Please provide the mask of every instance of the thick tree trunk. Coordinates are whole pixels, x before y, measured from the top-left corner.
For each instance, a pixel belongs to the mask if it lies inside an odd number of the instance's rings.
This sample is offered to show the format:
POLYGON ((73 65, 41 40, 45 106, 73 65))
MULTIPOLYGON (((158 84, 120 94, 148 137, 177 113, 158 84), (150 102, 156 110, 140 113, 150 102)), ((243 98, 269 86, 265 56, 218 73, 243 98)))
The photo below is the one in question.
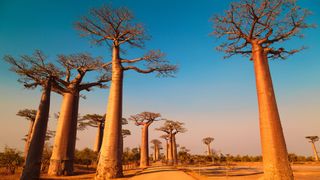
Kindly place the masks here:
POLYGON ((156 147, 154 146, 153 158, 153 162, 157 161, 156 160, 156 147))
POLYGON ((159 157, 160 155, 160 149, 158 144, 156 154, 156 161, 157 161, 161 158, 159 157))
POLYGON ((49 114, 50 104, 51 82, 52 81, 48 81, 43 91, 39 107, 37 113, 32 132, 30 139, 30 143, 26 159, 26 162, 21 175, 20 179, 23 180, 39 179, 40 174, 41 162, 41 161, 46 134, 49 114))
POLYGON ((101 147, 103 136, 103 128, 102 123, 99 123, 98 126, 98 132, 97 132, 95 144, 93 150, 95 152, 99 152, 101 147))
POLYGON ((34 121, 30 121, 29 129, 25 144, 24 151, 24 157, 26 162, 26 159, 28 151, 30 144, 31 137, 32 133, 33 125, 34 125, 34 121))
POLYGON ((277 179, 286 180, 293 179, 293 175, 288 159, 288 155, 282 128, 278 111, 277 105, 273 88, 272 81, 269 69, 267 54, 260 45, 253 43, 252 48, 255 74, 257 91, 259 111, 261 141, 263 158, 264 174, 264 180, 273 180, 277 179))
POLYGON ((75 146, 76 142, 77 122, 78 111, 79 101, 79 92, 75 92, 73 93, 65 93, 63 96, 63 100, 60 112, 55 138, 52 155, 50 160, 50 164, 48 172, 49 175, 55 175, 59 176, 64 175, 73 175, 73 166, 75 146))
POLYGON ((315 158, 315 161, 319 161, 318 153, 317 152, 314 142, 312 142, 312 146, 315 158))
POLYGON ((172 134, 169 134, 168 147, 168 165, 173 165, 173 147, 172 138, 172 134))
POLYGON ((175 135, 173 135, 172 138, 172 142, 173 156, 173 161, 176 166, 178 163, 177 148, 175 135))
POLYGON ((142 131, 142 137, 141 146, 140 163, 140 167, 143 168, 149 166, 149 155, 148 138, 148 126, 146 123, 144 126, 143 124, 142 131))
POLYGON ((209 157, 211 154, 210 144, 207 144, 207 153, 209 157))
POLYGON ((122 99, 123 77, 123 71, 122 67, 120 63, 119 54, 119 47, 113 47, 112 70, 112 79, 111 83, 107 109, 107 113, 104 131, 103 142, 101 147, 99 160, 96 173, 95 179, 100 179, 98 180, 123 177, 122 168, 122 162, 121 160, 122 156, 122 152, 120 149, 121 128, 122 116, 122 99))
POLYGON ((168 162, 168 157, 169 145, 168 140, 166 140, 166 159, 168 162))

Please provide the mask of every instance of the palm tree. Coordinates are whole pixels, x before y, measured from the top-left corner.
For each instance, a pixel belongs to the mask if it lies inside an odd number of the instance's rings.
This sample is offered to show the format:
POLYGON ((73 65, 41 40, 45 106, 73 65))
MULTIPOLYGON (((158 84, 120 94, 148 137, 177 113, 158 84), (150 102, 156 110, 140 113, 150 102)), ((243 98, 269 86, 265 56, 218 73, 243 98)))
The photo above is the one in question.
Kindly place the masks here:
POLYGON ((89 17, 85 17, 76 25, 79 30, 83 32, 83 35, 92 37, 95 44, 99 44, 106 43, 112 51, 112 56, 111 61, 105 64, 104 67, 112 69, 112 78, 107 108, 106 124, 104 130, 104 136, 97 169, 96 179, 115 178, 123 176, 122 169, 122 161, 121 132, 122 104, 123 84, 124 72, 128 70, 133 70, 139 73, 148 74, 146 73, 158 72, 158 75, 172 75, 176 70, 176 66, 169 65, 167 60, 164 59, 164 54, 159 51, 151 51, 142 57, 134 59, 126 59, 120 56, 122 51, 123 53, 125 45, 129 45, 133 47, 143 47, 144 42, 147 38, 144 29, 142 25, 134 22, 132 13, 126 8, 113 8, 109 6, 104 6, 98 9, 92 9, 91 13, 89 17), (139 64, 144 66, 145 68, 138 67, 139 64))
POLYGON ((130 116, 129 120, 130 120, 134 121, 137 126, 143 126, 142 129, 142 135, 141 148, 140 163, 140 167, 144 168, 145 167, 149 166, 149 154, 148 149, 149 151, 148 140, 148 129, 151 124, 155 121, 157 121, 161 120, 161 116, 159 113, 147 112, 143 112, 138 114, 130 116))
POLYGON ((306 136, 308 137, 304 137, 310 140, 309 142, 312 144, 312 148, 314 153, 315 159, 317 161, 319 161, 319 159, 315 144, 315 142, 319 141, 319 137, 317 136, 306 136))
POLYGON ((293 174, 288 159, 288 155, 277 105, 268 63, 268 59, 284 59, 289 55, 299 52, 301 49, 286 50, 285 48, 275 44, 291 38, 295 36, 299 36, 302 29, 312 27, 305 23, 305 17, 310 13, 296 5, 296 1, 285 1, 253 0, 249 1, 245 0, 241 0, 231 4, 230 9, 226 11, 224 16, 217 15, 213 18, 214 24, 214 30, 213 34, 219 38, 224 37, 229 42, 220 44, 217 49, 226 53, 228 57, 238 54, 251 57, 254 67, 259 110, 260 130, 264 169, 264 177, 266 180, 273 179, 293 179, 293 174))
POLYGON ((214 139, 215 138, 209 137, 205 137, 207 138, 203 138, 202 141, 203 143, 207 145, 207 150, 208 156, 211 156, 212 154, 211 150, 210 145, 214 139))

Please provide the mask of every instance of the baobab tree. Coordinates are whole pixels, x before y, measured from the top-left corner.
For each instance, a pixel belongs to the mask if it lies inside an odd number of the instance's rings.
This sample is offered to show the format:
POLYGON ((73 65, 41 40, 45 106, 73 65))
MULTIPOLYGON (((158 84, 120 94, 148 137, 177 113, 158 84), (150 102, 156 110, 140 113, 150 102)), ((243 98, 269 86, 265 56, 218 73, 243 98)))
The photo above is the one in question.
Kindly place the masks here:
POLYGON ((128 59, 121 57, 121 53, 127 45, 140 48, 144 46, 144 42, 147 38, 147 36, 142 25, 135 22, 133 14, 126 8, 113 8, 109 6, 104 6, 97 9, 92 9, 91 13, 88 17, 84 17, 81 21, 76 24, 77 29, 83 32, 83 35, 92 37, 94 43, 98 44, 105 43, 109 46, 112 51, 112 57, 110 62, 105 63, 105 66, 111 67, 112 71, 112 78, 107 108, 106 124, 105 125, 103 143, 99 159, 96 176, 96 179, 114 178, 123 176, 122 169, 122 163, 121 159, 122 155, 121 138, 122 99, 124 71, 133 70, 139 73, 147 74, 148 73, 157 72, 159 76, 168 76, 173 74, 176 70, 176 66, 170 65, 166 59, 164 59, 164 53, 157 51, 150 51, 140 58, 128 59))
POLYGON ((305 23, 305 19, 309 12, 297 6, 295 1, 283 0, 276 1, 262 0, 240 0, 242 1, 232 3, 230 9, 225 12, 225 15, 220 16, 218 15, 213 18, 214 24, 214 30, 213 34, 220 38, 225 37, 226 42, 221 44, 217 49, 226 53, 226 57, 230 57, 234 55, 239 54, 246 56, 251 56, 254 66, 258 99, 260 126, 261 141, 263 157, 264 171, 264 179, 293 179, 292 169, 288 160, 288 155, 279 115, 268 63, 268 59, 284 59, 289 55, 299 52, 302 48, 290 50, 275 44, 287 40, 293 37, 301 35, 301 30, 312 26, 305 23))
POLYGON ((160 151, 162 142, 157 139, 154 139, 150 141, 153 145, 154 149, 154 156, 153 160, 156 161, 160 160, 159 159, 160 151))
POLYGON ((26 159, 26 158, 29 146, 29 142, 31 137, 33 127, 36 116, 37 111, 33 109, 22 109, 24 110, 19 110, 16 115, 23 117, 27 120, 30 121, 29 129, 27 135, 26 133, 26 137, 22 140, 25 140, 24 155, 25 161, 26 159))
MULTIPOLYGON (((24 110, 19 110, 17 114, 18 116, 25 117, 26 120, 30 121, 29 129, 27 134, 21 139, 25 142, 24 157, 26 161, 26 159, 27 155, 29 146, 30 139, 32 134, 32 131, 33 127, 37 112, 37 110, 33 109, 22 109, 24 110)), ((45 138, 45 141, 47 141, 51 139, 55 134, 55 131, 49 130, 47 130, 45 138)))
POLYGON ((164 134, 160 136, 160 138, 164 139, 166 143, 166 152, 165 157, 167 161, 168 159, 168 154, 169 148, 169 144, 168 140, 169 142, 169 138, 168 134, 164 134))
POLYGON ((168 149, 168 158, 167 156, 168 164, 170 165, 177 164, 178 162, 177 157, 177 149, 176 138, 176 134, 186 132, 187 130, 183 127, 184 123, 176 121, 168 120, 166 120, 163 126, 155 129, 166 133, 167 134, 169 138, 168 149))
POLYGON ((207 152, 208 156, 211 156, 212 155, 210 145, 214 139, 215 138, 209 137, 205 137, 207 138, 203 138, 202 141, 206 146, 207 144, 207 152))
MULTIPOLYGON (((97 128, 98 129, 95 142, 93 149, 94 152, 99 152, 102 144, 103 132, 105 120, 105 115, 93 114, 87 114, 78 119, 78 130, 83 130, 89 127, 97 128)), ((131 134, 131 131, 127 129, 122 129, 122 137, 124 138, 131 134)), ((128 122, 124 117, 122 120, 122 125, 124 125, 128 124, 128 122)))
POLYGON ((56 83, 56 79, 60 78, 64 74, 53 64, 47 62, 46 57, 41 51, 37 50, 32 56, 28 55, 24 55, 17 59, 12 56, 8 55, 3 59, 11 65, 11 71, 16 73, 21 77, 17 80, 21 83, 28 89, 33 89, 39 86, 42 87, 42 93, 39 106, 37 112, 32 128, 31 134, 27 141, 28 145, 28 150, 25 165, 22 172, 21 180, 38 179, 40 175, 41 158, 45 141, 46 134, 47 130, 47 126, 49 115, 51 90, 55 88, 51 87, 56 83))
POLYGON ((304 138, 310 139, 309 140, 309 141, 312 145, 313 153, 314 151, 315 161, 319 161, 318 153, 316 149, 315 142, 319 141, 319 137, 317 136, 308 136, 304 138))
POLYGON ((184 123, 176 121, 174 121, 173 124, 173 129, 171 138, 173 151, 173 159, 175 164, 178 164, 178 154, 177 149, 179 146, 176 142, 176 135, 179 133, 184 133, 188 130, 182 126, 184 126, 184 123))
POLYGON ((95 143, 93 149, 94 152, 99 152, 101 147, 103 134, 103 130, 105 121, 105 115, 93 114, 87 114, 85 115, 79 119, 79 121, 78 128, 83 129, 84 129, 89 126, 92 127, 97 128, 97 133, 95 143))
POLYGON ((161 120, 161 116, 159 113, 147 112, 143 112, 138 114, 130 116, 129 120, 134 121, 135 125, 140 126, 142 126, 142 137, 140 155, 140 167, 144 168, 145 167, 149 166, 149 156, 148 133, 148 129, 149 127, 153 122, 161 120))
POLYGON ((94 87, 106 88, 105 82, 110 81, 109 71, 105 71, 100 58, 95 58, 86 53, 77 53, 79 54, 65 55, 58 55, 58 61, 65 70, 65 74, 64 78, 57 79, 58 82, 55 87, 54 91, 63 96, 63 97, 56 133, 52 154, 48 171, 48 175, 71 175, 73 172, 73 164, 75 149, 78 118, 78 110, 79 106, 80 92, 84 90, 89 91, 94 87), (98 74, 98 78, 88 82, 83 82, 85 77, 90 72, 95 72, 98 74))

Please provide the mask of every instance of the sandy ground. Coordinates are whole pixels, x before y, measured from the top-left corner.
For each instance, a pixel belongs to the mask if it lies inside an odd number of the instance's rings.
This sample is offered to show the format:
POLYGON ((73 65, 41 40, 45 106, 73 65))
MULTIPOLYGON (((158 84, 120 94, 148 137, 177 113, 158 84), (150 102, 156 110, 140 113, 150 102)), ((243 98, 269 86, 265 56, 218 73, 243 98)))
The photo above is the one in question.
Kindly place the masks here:
MULTIPOLYGON (((259 179, 263 176, 262 169, 261 165, 251 164, 243 164, 239 165, 230 167, 220 166, 194 167, 178 167, 178 168, 166 166, 160 166, 150 167, 142 170, 138 168, 124 171, 125 177, 117 179, 120 180, 220 180, 224 179, 235 180, 254 180, 259 179)), ((294 176, 296 180, 320 180, 320 164, 313 164, 309 165, 293 165, 294 176)), ((94 168, 84 169, 76 168, 76 174, 72 176, 56 177, 51 177, 45 174, 42 174, 41 178, 46 180, 53 179, 65 180, 70 179, 93 179, 95 170, 94 168)), ((21 172, 20 168, 15 175, 0 175, 0 180, 15 180, 19 178, 21 172)))
POLYGON ((196 180, 196 179, 180 170, 177 169, 173 167, 164 166, 166 167, 156 167, 148 168, 143 171, 139 173, 135 176, 129 179, 130 180, 171 180, 169 179, 176 180, 196 180))
MULTIPOLYGON (((260 166, 238 166, 230 167, 212 166, 210 167, 203 167, 183 168, 181 169, 186 169, 189 175, 191 175, 197 179, 202 180, 219 180, 223 179, 238 180, 249 180, 262 179, 263 175, 262 167, 260 166)), ((320 165, 316 166, 312 165, 313 166, 303 165, 292 165, 294 176, 296 180, 320 180, 320 165)))

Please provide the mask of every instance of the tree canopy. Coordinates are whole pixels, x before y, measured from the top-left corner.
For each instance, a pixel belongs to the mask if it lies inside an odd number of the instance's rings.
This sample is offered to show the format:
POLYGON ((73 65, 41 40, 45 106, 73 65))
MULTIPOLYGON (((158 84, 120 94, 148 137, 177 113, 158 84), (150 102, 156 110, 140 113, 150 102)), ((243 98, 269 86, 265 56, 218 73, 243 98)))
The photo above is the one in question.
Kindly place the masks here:
POLYGON ((310 13, 309 11, 298 6, 295 0, 243 0, 231 3, 229 11, 228 9, 223 16, 217 15, 213 17, 214 27, 213 34, 220 38, 224 37, 227 42, 222 43, 217 49, 226 53, 226 58, 236 54, 249 55, 253 52, 252 51, 250 46, 254 41, 265 48, 270 58, 279 58, 283 59, 290 55, 296 53, 305 47, 289 50, 274 44, 288 40, 296 36, 302 37, 301 30, 307 28, 314 26, 306 23, 306 18, 310 13))

